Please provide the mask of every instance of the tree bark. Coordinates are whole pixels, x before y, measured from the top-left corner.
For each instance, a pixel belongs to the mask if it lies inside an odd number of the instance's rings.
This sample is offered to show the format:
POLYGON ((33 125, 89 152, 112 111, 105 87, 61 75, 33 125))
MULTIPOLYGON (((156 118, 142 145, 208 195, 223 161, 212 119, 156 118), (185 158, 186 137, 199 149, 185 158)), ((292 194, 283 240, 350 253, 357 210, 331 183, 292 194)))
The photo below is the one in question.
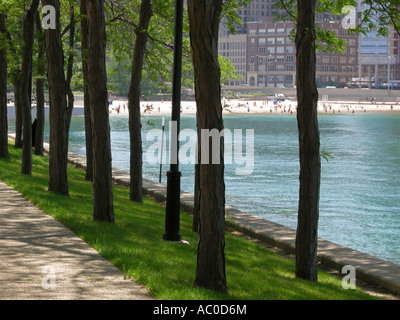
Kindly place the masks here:
MULTIPOLYGON (((9 158, 8 147, 8 130, 7 107, 7 55, 6 57, 7 52, 5 47, 0 47, 0 158, 9 158)), ((0 13, 0 34, 2 39, 6 38, 5 37, 6 31, 6 19, 5 15, 0 13)))
POLYGON ((69 46, 70 52, 68 57, 67 68, 66 82, 67 100, 68 109, 67 116, 67 124, 66 128, 67 132, 67 137, 69 134, 70 125, 74 104, 74 95, 71 88, 71 82, 73 74, 74 54, 73 52, 75 44, 75 30, 76 24, 75 19, 74 4, 70 0, 70 13, 69 36, 69 46))
POLYGON ((32 59, 34 35, 34 29, 35 17, 40 1, 41 0, 33 0, 30 9, 24 12, 23 23, 23 38, 24 42, 22 56, 21 77, 19 83, 19 95, 22 113, 23 133, 22 158, 22 168, 21 172, 30 176, 32 168, 32 127, 31 104, 31 96, 32 66, 32 59))
POLYGON ((152 15, 151 2, 150 0, 142 0, 140 9, 139 24, 135 31, 136 35, 136 40, 134 50, 134 55, 132 65, 131 82, 129 92, 129 102, 128 100, 129 116, 130 146, 130 200, 142 203, 142 147, 141 128, 140 107, 141 85, 142 73, 144 58, 148 36, 147 32, 152 15))
MULTIPOLYGON (((192 231, 198 233, 199 227, 199 178, 200 169, 199 171, 199 165, 196 161, 195 168, 194 191, 194 207, 193 212, 192 227, 192 231)), ((200 149, 198 145, 198 147, 198 152, 200 149)), ((199 155, 199 152, 196 153, 199 155)))
POLYGON ((42 5, 51 5, 55 7, 56 11, 56 29, 49 29, 45 30, 45 38, 47 62, 47 70, 49 89, 50 111, 49 121, 50 123, 50 143, 49 166, 49 191, 62 194, 68 195, 69 193, 67 174, 68 146, 68 112, 66 85, 64 70, 64 60, 61 40, 60 13, 60 5, 59 0, 44 0, 42 5))
POLYGON ((36 87, 36 91, 37 111, 36 116, 37 122, 35 140, 35 155, 43 156, 43 142, 44 136, 45 114, 44 86, 45 68, 45 50, 44 35, 42 27, 40 18, 39 11, 37 11, 36 16, 36 30, 38 34, 38 55, 37 59, 38 61, 36 87))
POLYGON ((298 106, 297 117, 299 137, 300 183, 298 214, 298 223, 296 237, 296 277, 312 281, 317 281, 317 236, 319 213, 320 167, 320 143, 317 113, 318 93, 315 78, 315 70, 316 60, 315 47, 316 33, 314 27, 315 18, 316 0, 298 0, 298 10, 297 33, 295 42, 296 48, 297 70, 297 94, 298 106))
POLYGON ((114 222, 114 215, 112 185, 111 146, 110 137, 109 114, 109 106, 107 94, 107 84, 105 58, 106 39, 104 9, 104 0, 87 0, 88 49, 87 51, 88 83, 88 87, 90 99, 90 108, 92 129, 93 175, 93 220, 114 222))
POLYGON ((86 151, 86 169, 85 180, 89 181, 93 181, 92 139, 92 134, 90 112, 90 102, 88 89, 87 70, 87 34, 87 5, 86 0, 80 0, 81 26, 81 51, 82 61, 83 77, 84 85, 83 83, 84 99, 84 117, 85 129, 86 151))
MULTIPOLYGON (((220 133, 223 129, 220 78, 220 69, 218 61, 218 32, 223 0, 188 0, 188 7, 192 56, 194 68, 195 90, 197 109, 198 140, 202 146, 201 135, 202 130, 208 130, 217 129, 220 133)), ((223 292, 227 292, 227 287, 225 271, 225 256, 224 252, 225 242, 225 195, 224 174, 223 139, 221 139, 219 154, 220 164, 212 164, 211 144, 210 142, 209 164, 204 163, 203 159, 199 159, 199 225, 198 231, 199 237, 195 285, 206 288, 223 292)))
POLYGON ((19 95, 19 75, 17 79, 16 77, 13 82, 14 94, 14 99, 15 119, 15 132, 16 130, 15 147, 18 148, 22 148, 22 114, 19 95))

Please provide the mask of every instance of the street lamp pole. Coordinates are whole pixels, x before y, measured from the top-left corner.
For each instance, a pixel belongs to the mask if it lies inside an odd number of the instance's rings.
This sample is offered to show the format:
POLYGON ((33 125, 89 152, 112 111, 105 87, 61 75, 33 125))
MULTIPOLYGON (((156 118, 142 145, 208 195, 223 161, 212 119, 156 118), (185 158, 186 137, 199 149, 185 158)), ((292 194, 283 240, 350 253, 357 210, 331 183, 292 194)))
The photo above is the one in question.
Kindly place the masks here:
POLYGON ((171 122, 170 161, 170 169, 167 173, 167 190, 166 207, 165 232, 163 236, 163 240, 172 241, 181 241, 180 226, 180 184, 181 172, 179 171, 178 150, 179 148, 178 135, 180 128, 181 87, 182 53, 183 14, 183 0, 175 0, 175 18, 174 41, 174 54, 173 77, 172 100, 171 122))

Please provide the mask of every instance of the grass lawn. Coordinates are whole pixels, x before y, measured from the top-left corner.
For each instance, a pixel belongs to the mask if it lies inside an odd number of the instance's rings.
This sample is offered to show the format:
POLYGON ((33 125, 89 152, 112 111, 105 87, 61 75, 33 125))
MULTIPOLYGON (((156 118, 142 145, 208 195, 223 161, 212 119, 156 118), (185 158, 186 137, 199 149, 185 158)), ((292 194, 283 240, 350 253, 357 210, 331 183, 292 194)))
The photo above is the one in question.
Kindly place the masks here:
POLYGON ((21 151, 9 144, 10 160, 0 159, 0 179, 17 190, 45 212, 61 222, 88 243, 107 259, 121 269, 126 277, 130 277, 149 288, 157 299, 247 299, 251 300, 264 299, 376 299, 358 289, 346 290, 342 288, 341 279, 320 271, 318 284, 294 278, 295 265, 293 260, 284 258, 250 241, 226 232, 226 271, 229 294, 223 294, 192 286, 195 278, 197 252, 197 234, 191 231, 192 216, 185 213, 181 213, 181 229, 182 239, 189 241, 190 246, 162 241, 165 218, 165 208, 152 200, 146 199, 140 204, 129 201, 129 189, 115 186, 113 190, 115 213, 115 224, 92 221, 92 190, 91 183, 84 180, 84 172, 71 166, 68 169, 70 196, 63 196, 48 192, 48 158, 33 155, 33 163, 32 176, 21 175, 21 151))

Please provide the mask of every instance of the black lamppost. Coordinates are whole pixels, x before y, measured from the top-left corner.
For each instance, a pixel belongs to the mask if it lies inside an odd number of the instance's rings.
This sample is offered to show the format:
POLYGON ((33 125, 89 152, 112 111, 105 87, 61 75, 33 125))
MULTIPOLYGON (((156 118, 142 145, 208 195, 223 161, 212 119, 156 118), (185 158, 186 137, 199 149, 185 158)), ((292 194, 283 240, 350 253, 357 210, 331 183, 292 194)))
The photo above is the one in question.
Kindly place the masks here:
POLYGON ((165 232, 163 236, 163 240, 174 241, 181 241, 180 226, 180 183, 181 173, 179 169, 178 151, 179 147, 178 136, 180 128, 181 87, 182 52, 183 15, 183 0, 175 0, 175 19, 174 42, 174 56, 173 77, 172 100, 172 105, 171 120, 172 126, 177 126, 171 131, 170 152, 170 171, 167 172, 167 190, 166 209, 165 232))

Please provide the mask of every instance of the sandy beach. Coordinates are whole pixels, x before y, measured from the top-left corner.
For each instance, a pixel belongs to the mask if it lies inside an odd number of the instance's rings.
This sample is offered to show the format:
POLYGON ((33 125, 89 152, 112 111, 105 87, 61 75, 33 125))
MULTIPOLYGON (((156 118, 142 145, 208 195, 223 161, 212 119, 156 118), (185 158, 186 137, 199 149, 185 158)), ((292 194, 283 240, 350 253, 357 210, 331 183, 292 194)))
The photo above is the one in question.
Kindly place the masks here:
MULTIPOLYGON (((221 102, 224 107, 223 112, 224 115, 247 114, 281 114, 296 115, 297 102, 292 100, 286 99, 285 101, 251 100, 245 100, 223 99, 221 102)), ((350 101, 318 101, 318 113, 323 114, 349 114, 373 112, 381 112, 400 111, 400 106, 399 102, 387 103, 381 103, 369 102, 365 103, 350 101)), ((172 101, 143 101, 141 104, 141 113, 144 115, 171 115, 172 101)), ((128 114, 128 100, 115 100, 110 103, 109 110, 110 114, 128 114)), ((195 115, 196 111, 196 101, 181 101, 181 114, 190 115, 195 115)))

